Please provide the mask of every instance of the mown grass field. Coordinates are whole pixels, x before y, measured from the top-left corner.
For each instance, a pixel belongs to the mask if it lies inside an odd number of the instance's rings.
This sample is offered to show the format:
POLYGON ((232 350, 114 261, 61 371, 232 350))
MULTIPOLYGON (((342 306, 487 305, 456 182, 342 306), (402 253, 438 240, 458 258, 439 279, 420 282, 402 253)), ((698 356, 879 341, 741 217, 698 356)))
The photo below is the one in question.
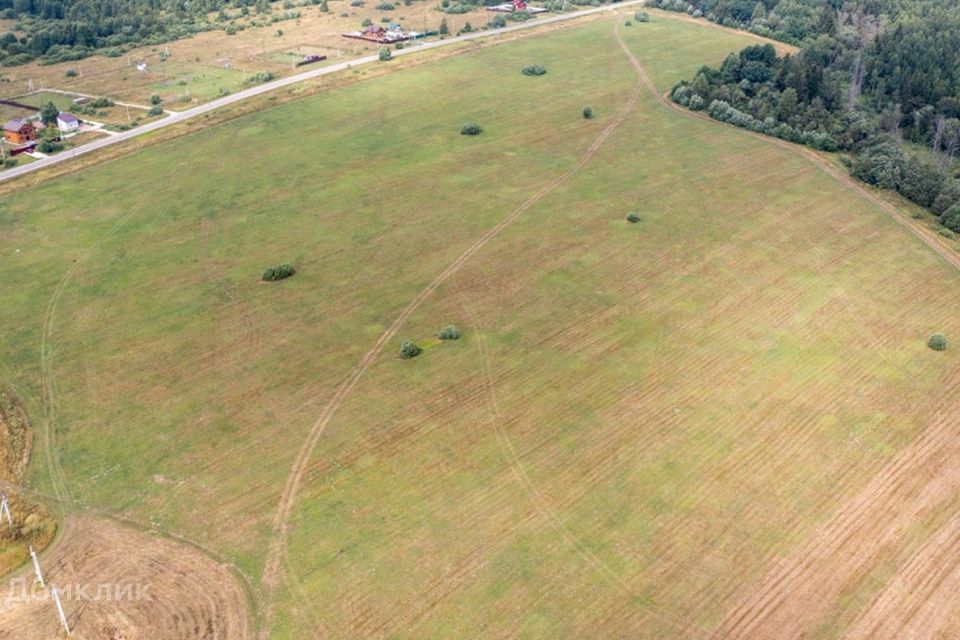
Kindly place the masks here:
MULTIPOLYGON (((934 330, 960 338, 960 275, 880 211, 790 151, 662 108, 647 93, 589 164, 496 236, 418 309, 346 399, 320 438, 296 503, 271 637, 705 637, 754 593, 779 561, 786 561, 943 416, 954 415, 960 365, 955 350, 936 354, 923 345, 934 330), (400 340, 410 338, 426 348, 414 361, 394 357, 400 340), (442 344, 432 336, 451 322, 465 331, 462 340, 442 344)), ((50 466, 38 444, 29 475, 32 484, 196 540, 238 563, 255 584, 261 576, 275 505, 300 445, 340 382, 412 298, 486 230, 575 163, 630 95, 638 79, 614 37, 610 18, 575 28, 477 51, 247 117, 0 200, 3 353, 0 374, 24 401, 40 432, 46 414, 57 434, 50 466), (264 268, 283 261, 297 265, 296 277, 270 286, 257 281, 264 268), (44 413, 40 345, 47 344, 50 400, 44 413), (466 118, 486 128, 477 139, 457 135, 466 118), (547 66, 547 76, 527 78, 518 69, 533 61, 547 66), (579 117, 584 105, 593 106, 595 120, 579 117)), ((950 483, 920 487, 907 501, 919 511, 909 530, 859 529, 883 545, 835 585, 828 569, 810 579, 826 593, 797 618, 811 637, 837 637, 857 622, 901 568, 957 511, 950 483)), ((619 30, 661 89, 751 42, 748 37, 655 16, 653 21, 619 30)))

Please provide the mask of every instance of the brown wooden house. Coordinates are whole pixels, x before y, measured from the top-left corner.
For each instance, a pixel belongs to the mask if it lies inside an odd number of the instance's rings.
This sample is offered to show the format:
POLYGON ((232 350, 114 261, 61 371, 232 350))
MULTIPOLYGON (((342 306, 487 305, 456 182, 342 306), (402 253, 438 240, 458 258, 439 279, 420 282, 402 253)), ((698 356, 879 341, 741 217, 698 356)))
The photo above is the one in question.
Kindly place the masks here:
POLYGON ((29 122, 23 119, 13 119, 4 124, 3 129, 4 139, 13 144, 24 144, 33 141, 37 139, 37 132, 33 125, 29 122))

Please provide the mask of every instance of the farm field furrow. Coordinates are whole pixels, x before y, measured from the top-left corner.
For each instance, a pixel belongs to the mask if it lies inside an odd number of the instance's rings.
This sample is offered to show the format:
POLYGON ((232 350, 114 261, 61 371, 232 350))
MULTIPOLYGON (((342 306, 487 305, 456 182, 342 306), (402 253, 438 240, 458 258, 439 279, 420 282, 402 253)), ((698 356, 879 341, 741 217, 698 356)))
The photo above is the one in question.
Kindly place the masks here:
MULTIPOLYGON (((924 344, 934 330, 960 337, 960 271, 881 209, 792 149, 663 107, 657 93, 756 39, 654 13, 651 22, 617 26, 607 19, 437 61, 247 116, 0 199, 3 352, 0 375, 30 413, 38 440, 26 479, 32 488, 64 497, 67 513, 87 505, 192 541, 232 564, 248 588, 257 619, 215 621, 222 632, 246 638, 257 621, 268 638, 842 637, 956 635, 960 614, 950 596, 957 579, 960 364, 955 350, 935 353, 924 344), (280 283, 259 282, 265 267, 293 263, 297 275, 280 283), (395 355, 404 338, 425 349, 411 361, 395 355), (436 331, 452 323, 464 333, 457 341, 439 341, 436 331), (458 135, 465 119, 485 128, 476 138, 458 135), (543 63, 548 74, 526 78, 519 68, 543 63), (648 76, 634 107, 639 70, 648 76)), ((244 606, 223 565, 196 562, 237 617, 244 606)), ((103 616, 146 638, 142 612, 124 618, 77 613, 90 638, 103 616)), ((134 535, 75 515, 86 540, 134 535)), ((68 528, 54 554, 87 553, 68 528)))

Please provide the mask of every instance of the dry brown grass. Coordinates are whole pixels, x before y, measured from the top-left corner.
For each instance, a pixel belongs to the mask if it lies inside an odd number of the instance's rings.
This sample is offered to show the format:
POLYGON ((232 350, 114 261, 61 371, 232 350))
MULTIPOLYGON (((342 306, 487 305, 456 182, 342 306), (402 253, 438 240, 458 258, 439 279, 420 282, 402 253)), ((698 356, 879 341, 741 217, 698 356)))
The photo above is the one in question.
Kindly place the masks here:
POLYGON ((13 518, 13 526, 9 526, 5 518, 0 521, 0 577, 25 564, 28 558, 28 545, 32 545, 39 551, 43 551, 53 540, 58 527, 50 511, 12 488, 21 481, 30 457, 33 434, 26 413, 12 392, 0 386, 0 489, 6 489, 13 518))

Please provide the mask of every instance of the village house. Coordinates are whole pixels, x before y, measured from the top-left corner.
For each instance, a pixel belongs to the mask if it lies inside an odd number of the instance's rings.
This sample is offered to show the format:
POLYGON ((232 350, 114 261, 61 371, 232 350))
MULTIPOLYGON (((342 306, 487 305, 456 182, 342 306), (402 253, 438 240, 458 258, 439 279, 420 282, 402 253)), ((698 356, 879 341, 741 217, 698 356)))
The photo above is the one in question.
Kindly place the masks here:
POLYGON ((78 130, 80 125, 80 120, 75 116, 67 112, 60 112, 57 118, 57 125, 62 133, 69 133, 78 130))
POLYGON ((37 133, 35 128, 31 123, 24 119, 17 118, 11 120, 4 124, 3 129, 4 139, 10 143, 19 145, 31 142, 37 139, 37 133))

